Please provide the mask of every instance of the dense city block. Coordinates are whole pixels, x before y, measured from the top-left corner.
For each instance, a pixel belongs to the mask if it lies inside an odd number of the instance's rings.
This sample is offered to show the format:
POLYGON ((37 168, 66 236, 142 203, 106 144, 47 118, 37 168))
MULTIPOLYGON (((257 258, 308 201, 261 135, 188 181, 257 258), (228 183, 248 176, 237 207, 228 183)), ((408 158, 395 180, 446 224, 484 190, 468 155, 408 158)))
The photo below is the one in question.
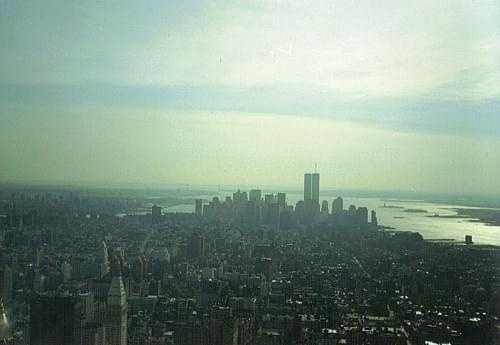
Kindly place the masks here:
POLYGON ((260 190, 238 191, 227 197, 197 198, 193 191, 187 199, 195 206, 192 213, 166 213, 159 202, 131 192, 98 190, 92 192, 75 189, 8 186, 0 190, 0 242, 1 246, 0 289, 2 304, 0 344, 41 345, 295 345, 349 345, 500 344, 500 249, 495 246, 427 241, 418 233, 396 231, 378 224, 376 212, 361 206, 345 206, 341 197, 323 201, 319 200, 319 173, 304 175, 304 199, 290 206, 285 193, 264 193, 260 190))

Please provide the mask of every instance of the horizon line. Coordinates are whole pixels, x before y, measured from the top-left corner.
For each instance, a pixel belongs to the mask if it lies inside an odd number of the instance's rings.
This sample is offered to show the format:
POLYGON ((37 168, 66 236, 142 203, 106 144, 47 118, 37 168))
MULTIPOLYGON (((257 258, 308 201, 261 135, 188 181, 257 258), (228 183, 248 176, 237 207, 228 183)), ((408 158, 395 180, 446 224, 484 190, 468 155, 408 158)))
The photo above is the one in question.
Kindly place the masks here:
MULTIPOLYGON (((255 189, 268 190, 272 189, 282 191, 297 192, 301 193, 303 190, 303 186, 254 185, 242 184, 192 183, 160 182, 135 182, 87 181, 41 180, 9 180, 0 180, 0 188, 4 186, 46 187, 81 188, 104 189, 126 189, 130 190, 137 189, 152 189, 175 190, 194 191, 209 188, 211 192, 216 192, 234 190, 255 189), (192 189, 192 187, 197 187, 201 189, 192 189)), ((440 195, 445 196, 464 197, 468 196, 473 197, 497 197, 497 193, 465 193, 434 191, 417 191, 409 189, 405 190, 369 189, 350 187, 339 187, 327 186, 322 188, 322 193, 339 191, 341 192, 364 193, 374 194, 375 193, 423 195, 434 196, 440 195)))

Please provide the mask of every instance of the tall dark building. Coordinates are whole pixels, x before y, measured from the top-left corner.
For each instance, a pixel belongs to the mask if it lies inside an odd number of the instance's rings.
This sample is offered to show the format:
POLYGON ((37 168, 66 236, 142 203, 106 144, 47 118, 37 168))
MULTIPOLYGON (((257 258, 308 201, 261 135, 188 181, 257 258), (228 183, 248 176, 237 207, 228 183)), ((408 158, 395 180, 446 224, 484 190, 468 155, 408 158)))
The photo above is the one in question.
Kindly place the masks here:
POLYGON ((86 323, 82 329, 82 345, 106 345, 105 328, 103 324, 99 323, 86 323))
POLYGON ((319 188, 320 174, 318 173, 305 173, 304 176, 304 201, 312 200, 315 202, 319 204, 319 188))
POLYGON ((153 205, 152 208, 152 217, 153 221, 157 222, 160 221, 161 217, 161 207, 156 205, 153 205))
POLYGON ((276 200, 275 195, 271 193, 272 194, 265 194, 264 198, 264 202, 267 206, 268 205, 275 202, 276 200))
POLYGON ((201 217, 202 215, 202 199, 196 199, 195 202, 195 214, 197 217, 201 217))
POLYGON ((312 177, 310 173, 305 173, 304 176, 304 201, 312 200, 312 177))
POLYGON ((202 259, 204 255, 205 247, 205 243, 203 235, 202 235, 198 233, 192 233, 188 241, 188 255, 192 260, 202 259))
POLYGON ((233 193, 233 200, 234 204, 239 205, 245 204, 248 200, 248 197, 247 192, 241 192, 239 189, 238 191, 233 193))
POLYGON ((268 205, 268 209, 269 223, 276 225, 279 225, 280 212, 280 208, 278 203, 275 202, 268 205))
POLYGON ((356 211, 356 217, 360 225, 364 225, 368 224, 368 209, 365 207, 359 207, 356 211))
POLYGON ((12 269, 6 264, 1 268, 0 269, 0 297, 5 303, 9 303, 11 301, 12 297, 13 288, 12 269))
POLYGON ((174 344, 193 345, 206 344, 208 341, 208 335, 209 331, 207 327, 198 320, 194 319, 188 319, 190 320, 176 321, 174 327, 174 344))
POLYGON ((320 211, 319 196, 319 173, 304 173, 304 207, 302 215, 302 222, 305 224, 310 224, 315 222, 319 220, 320 211))
POLYGON ((213 306, 210 313, 209 332, 209 344, 231 345, 236 343, 235 338, 236 340, 238 336, 238 332, 237 321, 233 316, 232 309, 228 307, 213 306))
POLYGON ((319 196, 320 174, 318 173, 313 173, 312 176, 312 200, 319 204, 319 196))
POLYGON ((465 238, 465 244, 470 245, 472 245, 473 244, 472 237, 471 235, 466 235, 465 238))
POLYGON ((354 217, 355 215, 356 217, 357 210, 355 205, 350 205, 348 209, 348 211, 349 215, 354 217))
POLYGON ((323 199, 321 206, 321 213, 323 213, 328 214, 329 212, 328 205, 328 201, 324 200, 323 199))
POLYGON ((277 201, 280 208, 283 209, 286 207, 286 193, 277 193, 277 201))
POLYGON ((30 345, 81 345, 81 315, 82 310, 80 301, 77 297, 61 296, 37 296, 31 300, 30 309, 30 345))
POLYGON ((257 206, 255 201, 249 201, 246 206, 245 214, 244 215, 245 223, 251 225, 255 224, 259 222, 260 214, 260 208, 258 207, 257 206))
POLYGON ((249 200, 255 202, 255 205, 258 206, 261 204, 261 190, 259 189, 251 189, 249 193, 249 200))
POLYGON ((343 211, 343 201, 342 197, 338 196, 332 203, 332 214, 334 214, 339 213, 343 211))
POLYGON ((373 226, 377 226, 378 224, 377 216, 376 211, 372 210, 371 213, 371 223, 373 226))

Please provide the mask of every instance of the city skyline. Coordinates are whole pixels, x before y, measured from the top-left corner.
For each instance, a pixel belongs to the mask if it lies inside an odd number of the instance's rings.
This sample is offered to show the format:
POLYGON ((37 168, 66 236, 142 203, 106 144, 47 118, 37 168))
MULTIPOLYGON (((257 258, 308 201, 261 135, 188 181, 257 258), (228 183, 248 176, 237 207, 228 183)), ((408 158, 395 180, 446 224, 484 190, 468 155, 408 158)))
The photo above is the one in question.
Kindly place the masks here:
POLYGON ((318 204, 314 184, 319 188, 319 174, 304 173, 304 201, 284 193, 269 193, 254 189, 249 191, 233 190, 233 194, 214 193, 210 199, 178 198, 190 194, 174 193, 154 197, 153 190, 130 193, 83 189, 59 189, 24 186, 6 186, 0 189, 1 300, 2 330, 0 344, 151 345, 248 345, 341 343, 349 345, 360 345, 368 342, 396 345, 433 343, 464 344, 495 344, 500 334, 498 326, 499 247, 500 209, 465 207, 411 200, 330 197, 318 204), (169 206, 192 201, 190 210, 180 208, 174 212, 169 206))
POLYGON ((0 0, 0 285, 0 345, 432 345, 500 345, 500 0, 314 0, 195 0, 105 1, 54 0, 34 1, 0 0))

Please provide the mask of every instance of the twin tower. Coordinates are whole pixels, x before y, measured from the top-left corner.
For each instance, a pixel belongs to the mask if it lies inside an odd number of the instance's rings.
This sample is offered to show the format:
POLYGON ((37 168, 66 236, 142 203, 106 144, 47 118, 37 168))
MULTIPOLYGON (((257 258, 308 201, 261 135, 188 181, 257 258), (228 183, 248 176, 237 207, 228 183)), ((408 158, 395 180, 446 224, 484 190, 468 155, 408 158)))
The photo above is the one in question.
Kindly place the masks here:
POLYGON ((319 204, 319 188, 320 174, 315 172, 316 173, 305 173, 304 176, 304 200, 305 202, 309 201, 313 201, 318 204, 319 204))

